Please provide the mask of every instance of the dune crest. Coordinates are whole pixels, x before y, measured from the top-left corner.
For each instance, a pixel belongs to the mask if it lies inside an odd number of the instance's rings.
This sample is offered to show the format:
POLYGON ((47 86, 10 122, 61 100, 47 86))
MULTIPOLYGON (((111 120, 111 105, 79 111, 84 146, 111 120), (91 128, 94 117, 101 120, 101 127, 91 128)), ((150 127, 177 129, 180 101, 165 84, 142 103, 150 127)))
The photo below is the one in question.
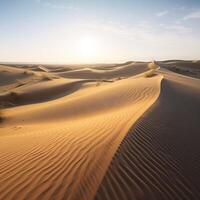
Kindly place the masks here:
POLYGON ((200 80, 182 76, 163 69, 158 72, 164 75, 162 83, 160 96, 153 106, 139 119, 129 131, 114 156, 94 199, 97 200, 112 200, 110 199, 121 200, 137 199, 148 200, 158 200, 162 199, 171 200, 186 200, 191 199, 196 200, 200 199, 200 194, 199 179, 200 175, 199 170, 200 166, 199 157, 199 136, 200 90, 200 80))
POLYGON ((79 199, 83 199, 88 200, 93 198, 98 187, 114 154, 120 143, 133 123, 153 104, 159 95, 162 76, 158 75, 150 78, 130 78, 103 85, 96 87, 89 87, 68 96, 51 101, 5 109, 7 119, 3 127, 1 127, 0 154, 0 199, 70 199, 74 200, 79 199))

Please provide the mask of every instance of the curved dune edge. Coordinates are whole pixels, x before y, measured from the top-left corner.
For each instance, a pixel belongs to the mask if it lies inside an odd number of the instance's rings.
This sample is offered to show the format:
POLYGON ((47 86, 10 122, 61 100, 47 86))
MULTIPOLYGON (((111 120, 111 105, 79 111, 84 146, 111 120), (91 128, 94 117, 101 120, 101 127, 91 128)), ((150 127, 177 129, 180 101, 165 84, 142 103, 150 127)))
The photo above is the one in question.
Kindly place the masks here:
POLYGON ((146 110, 155 102, 159 95, 162 76, 157 76, 150 78, 142 78, 121 80, 108 86, 93 89, 85 90, 83 94, 73 95, 68 99, 63 98, 56 101, 7 109, 7 114, 8 118, 6 126, 1 128, 0 153, 0 194, 0 199, 66 199, 73 200, 82 199, 88 200, 93 198, 116 150, 129 129, 146 110), (73 111, 69 109, 73 107, 73 111))
POLYGON ((130 77, 141 73, 149 70, 149 64, 151 63, 145 62, 147 63, 128 62, 130 63, 125 63, 120 66, 115 66, 109 70, 106 70, 101 67, 100 69, 90 68, 88 68, 88 67, 75 70, 67 71, 59 73, 58 74, 59 76, 67 78, 72 78, 91 79, 102 79, 106 78, 106 79, 122 77, 130 77))
POLYGON ((161 92, 159 98, 154 104, 129 130, 126 136, 123 140, 115 154, 93 200, 128 200, 132 199, 143 200, 186 200, 191 199, 196 200, 200 199, 199 172, 200 165, 199 158, 199 116, 200 108, 199 104, 200 98, 200 80, 181 76, 164 70, 158 72, 164 75, 161 86, 161 92))
POLYGON ((89 80, 69 79, 71 80, 65 79, 55 79, 57 80, 44 81, 29 85, 25 85, 25 87, 16 88, 13 92, 10 91, 0 94, 0 102, 9 102, 14 104, 15 106, 32 104, 41 103, 43 103, 47 101, 51 101, 59 98, 66 97, 71 94, 83 89, 84 88, 88 87, 93 86, 96 84, 94 80, 89 80))

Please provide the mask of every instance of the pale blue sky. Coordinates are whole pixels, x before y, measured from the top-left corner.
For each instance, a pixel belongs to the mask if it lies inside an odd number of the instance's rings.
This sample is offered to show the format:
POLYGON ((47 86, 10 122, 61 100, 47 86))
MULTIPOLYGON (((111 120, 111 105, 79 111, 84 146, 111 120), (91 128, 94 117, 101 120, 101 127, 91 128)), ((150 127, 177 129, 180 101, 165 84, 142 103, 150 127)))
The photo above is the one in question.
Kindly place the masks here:
POLYGON ((200 59, 200 0, 108 0, 5 0, 0 0, 0 62, 20 62, 71 63, 94 62, 121 62, 129 60, 176 59, 200 59))

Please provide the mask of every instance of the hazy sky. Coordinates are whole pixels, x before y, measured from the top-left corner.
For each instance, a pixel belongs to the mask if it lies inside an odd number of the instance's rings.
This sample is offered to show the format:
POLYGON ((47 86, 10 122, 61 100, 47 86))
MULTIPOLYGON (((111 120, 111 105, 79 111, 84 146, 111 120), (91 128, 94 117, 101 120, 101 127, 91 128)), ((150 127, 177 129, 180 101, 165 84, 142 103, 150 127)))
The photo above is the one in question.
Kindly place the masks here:
POLYGON ((131 60, 174 59, 200 59, 200 0, 0 0, 0 61, 21 62, 49 62, 61 63, 104 62, 119 62, 131 60))

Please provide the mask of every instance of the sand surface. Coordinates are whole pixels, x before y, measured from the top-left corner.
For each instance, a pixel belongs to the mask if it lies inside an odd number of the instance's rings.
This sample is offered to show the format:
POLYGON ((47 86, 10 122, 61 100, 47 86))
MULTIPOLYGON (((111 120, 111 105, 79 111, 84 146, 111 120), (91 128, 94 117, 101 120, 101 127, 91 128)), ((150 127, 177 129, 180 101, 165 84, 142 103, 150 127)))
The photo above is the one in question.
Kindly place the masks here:
MULTIPOLYGON (((138 78, 130 77, 126 79, 98 83, 89 81, 70 79, 57 79, 30 84, 15 89, 15 92, 18 96, 15 101, 17 106, 13 106, 4 110, 5 116, 5 120, 1 126, 0 151, 0 199, 92 199, 96 191, 117 148, 131 126, 145 111, 149 107, 152 105, 159 95, 162 76, 158 75, 151 78, 140 77, 138 78), (58 91, 73 90, 72 83, 75 84, 81 83, 76 91, 70 92, 57 98, 53 97, 53 93, 57 96, 58 91), (45 99, 44 96, 51 96, 50 100, 45 99), (90 84, 85 86, 85 83, 90 84)), ((141 69, 139 71, 145 72, 148 68, 147 64, 140 65, 141 69)), ((7 97, 5 94, 4 101, 7 97)), ((126 76, 129 76, 128 71, 126 76)))
POLYGON ((199 179, 200 157, 199 141, 200 85, 198 79, 186 77, 162 68, 155 63, 135 62, 129 62, 121 64, 97 65, 58 66, 40 65, 20 65, 0 66, 0 102, 3 107, 0 126, 0 199, 65 199, 69 200, 116 199, 145 199, 200 199, 199 179))
POLYGON ((199 123, 200 115, 200 80, 185 77, 163 70, 158 71, 164 76, 161 86, 161 93, 158 99, 155 103, 131 128, 118 149, 100 186, 96 195, 95 199, 122 199, 161 200, 159 199, 173 200, 177 199, 184 200, 200 199, 200 187, 199 183, 200 177, 200 148, 199 144, 200 138, 200 127, 199 123))

